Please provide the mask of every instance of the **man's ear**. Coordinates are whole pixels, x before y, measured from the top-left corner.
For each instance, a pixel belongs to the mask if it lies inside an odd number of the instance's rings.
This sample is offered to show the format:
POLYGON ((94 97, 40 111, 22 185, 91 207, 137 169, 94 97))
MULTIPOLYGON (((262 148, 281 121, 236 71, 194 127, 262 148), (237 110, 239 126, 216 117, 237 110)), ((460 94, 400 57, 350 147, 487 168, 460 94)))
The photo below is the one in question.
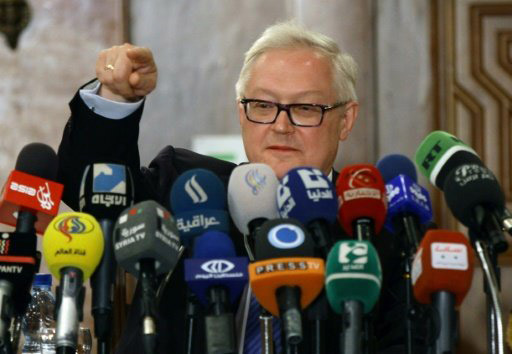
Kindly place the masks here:
POLYGON ((339 140, 343 141, 347 139, 353 127, 358 115, 359 109, 359 105, 357 101, 348 102, 344 108, 344 114, 340 122, 341 126, 339 140))
POLYGON ((243 105, 243 103, 242 105, 238 99, 237 101, 238 110, 239 116, 239 120, 240 126, 242 126, 242 122, 246 119, 245 116, 245 111, 243 105))

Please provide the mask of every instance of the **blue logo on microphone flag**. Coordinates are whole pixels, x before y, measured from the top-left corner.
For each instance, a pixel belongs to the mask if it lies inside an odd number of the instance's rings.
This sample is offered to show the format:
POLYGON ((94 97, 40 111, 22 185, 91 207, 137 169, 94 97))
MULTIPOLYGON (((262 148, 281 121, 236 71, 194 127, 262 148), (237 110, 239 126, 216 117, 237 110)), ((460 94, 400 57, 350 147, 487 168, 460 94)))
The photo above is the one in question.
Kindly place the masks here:
POLYGON ((285 224, 281 225, 278 225, 274 227, 269 231, 268 236, 268 240, 270 244, 276 248, 283 249, 287 249, 294 248, 298 247, 304 243, 305 239, 305 235, 303 231, 298 227, 292 224, 285 224))
POLYGON ((113 164, 94 164, 93 169, 93 191, 96 193, 107 193, 126 194, 126 170, 123 165, 113 164))
POLYGON ((201 303, 208 304, 208 289, 213 286, 223 286, 229 289, 230 302, 233 303, 237 300, 248 282, 248 257, 228 257, 226 258, 205 259, 195 258, 184 259, 184 276, 188 286, 196 295, 201 303))

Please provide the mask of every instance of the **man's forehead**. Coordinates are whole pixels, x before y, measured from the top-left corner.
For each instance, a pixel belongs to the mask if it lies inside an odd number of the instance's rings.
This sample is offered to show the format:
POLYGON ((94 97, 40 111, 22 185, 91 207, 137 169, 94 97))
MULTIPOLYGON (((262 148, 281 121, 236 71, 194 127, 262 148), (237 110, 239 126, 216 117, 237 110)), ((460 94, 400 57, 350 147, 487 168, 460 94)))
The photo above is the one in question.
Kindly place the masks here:
POLYGON ((280 100, 284 97, 292 101, 305 101, 301 103, 304 103, 309 100, 322 99, 325 97, 325 92, 321 90, 302 90, 299 88, 293 88, 289 90, 285 90, 282 86, 278 92, 263 86, 256 84, 248 87, 248 94, 252 97, 258 97, 267 99, 280 101, 282 103, 287 103, 280 100))
POLYGON ((266 97, 268 99, 276 99, 285 98, 293 100, 321 100, 326 99, 326 95, 332 95, 332 74, 330 63, 328 59, 318 54, 313 48, 293 48, 289 49, 273 49, 266 52, 256 59, 251 71, 252 71, 246 87, 246 95, 266 97))
POLYGON ((268 49, 262 53, 255 59, 254 64, 255 66, 260 65, 268 65, 269 61, 277 62, 283 65, 288 65, 291 63, 298 64, 309 67, 321 64, 329 64, 328 59, 316 49, 307 47, 295 47, 293 48, 276 48, 268 49))

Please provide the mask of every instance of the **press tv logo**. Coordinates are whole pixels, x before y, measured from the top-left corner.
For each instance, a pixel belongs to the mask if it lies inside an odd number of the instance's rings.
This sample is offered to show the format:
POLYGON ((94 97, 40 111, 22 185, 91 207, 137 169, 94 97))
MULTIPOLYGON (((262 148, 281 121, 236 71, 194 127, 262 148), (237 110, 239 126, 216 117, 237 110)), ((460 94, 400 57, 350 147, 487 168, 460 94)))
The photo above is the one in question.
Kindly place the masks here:
POLYGON ((305 239, 305 235, 304 231, 297 226, 292 224, 284 224, 273 227, 268 233, 267 238, 270 244, 276 248, 281 249, 289 249, 298 247, 304 243, 305 239))
POLYGON ((186 192, 192 200, 194 204, 205 203, 208 199, 208 197, 206 193, 199 183, 198 183, 196 179, 196 175, 194 174, 190 179, 186 181, 184 188, 186 192))

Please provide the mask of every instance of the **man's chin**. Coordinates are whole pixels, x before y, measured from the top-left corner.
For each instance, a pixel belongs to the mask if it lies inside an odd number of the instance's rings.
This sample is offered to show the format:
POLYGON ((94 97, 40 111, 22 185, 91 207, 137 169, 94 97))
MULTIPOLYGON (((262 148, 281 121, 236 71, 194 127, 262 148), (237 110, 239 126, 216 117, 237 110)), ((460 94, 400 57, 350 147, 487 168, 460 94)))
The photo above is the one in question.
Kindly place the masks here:
POLYGON ((287 163, 279 162, 277 163, 269 164, 276 174, 276 176, 280 179, 284 177, 288 171, 296 167, 302 166, 301 165, 297 163, 293 164, 294 163, 287 163))

